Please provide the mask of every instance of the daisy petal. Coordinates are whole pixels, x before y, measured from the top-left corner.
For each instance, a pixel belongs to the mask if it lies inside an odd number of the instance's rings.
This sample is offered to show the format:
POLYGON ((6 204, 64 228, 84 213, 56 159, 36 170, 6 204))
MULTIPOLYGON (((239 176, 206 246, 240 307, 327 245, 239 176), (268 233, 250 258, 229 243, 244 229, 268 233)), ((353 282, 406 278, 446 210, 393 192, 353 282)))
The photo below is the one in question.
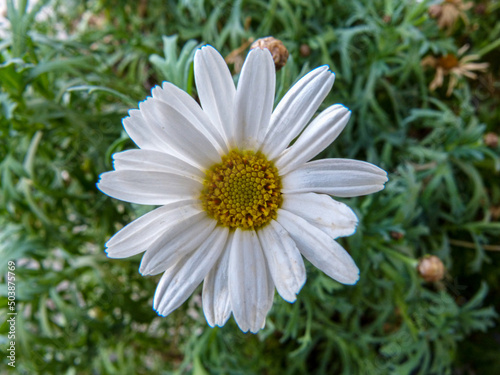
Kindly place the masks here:
POLYGON ((277 220, 288 232, 296 244, 303 256, 311 262, 316 267, 332 278, 343 284, 355 284, 359 278, 359 270, 349 254, 335 241, 328 235, 305 220, 285 210, 279 209, 277 220))
POLYGON ((209 236, 216 226, 216 221, 208 218, 203 210, 202 211, 198 213, 179 221, 174 224, 169 226, 157 240, 153 242, 142 258, 139 272, 143 275, 154 275, 163 272, 179 261, 183 257, 199 247, 209 236))
MULTIPOLYGON (((275 292, 275 286, 273 282, 272 276, 268 267, 266 267, 267 281, 267 287, 268 285, 267 291, 266 306, 264 307, 267 316, 267 314, 273 305, 275 292)), ((266 319, 263 319, 260 329, 264 328, 266 323, 266 319)))
POLYGON ((173 153, 168 144, 164 142, 164 134, 152 124, 144 119, 140 110, 134 109, 129 111, 129 116, 124 118, 122 121, 123 127, 129 136, 139 148, 146 150, 154 150, 164 152, 173 153))
POLYGON ((233 119, 234 111, 234 99, 236 91, 232 77, 227 65, 221 55, 212 46, 204 46, 196 52, 194 59, 194 72, 197 91, 203 110, 227 142, 228 137, 232 134, 233 119))
POLYGON ((174 107, 158 99, 151 98, 140 104, 140 109, 146 121, 150 122, 160 129, 168 137, 165 141, 171 149, 182 155, 193 164, 203 169, 207 168, 211 165, 220 162, 220 156, 218 150, 196 125, 191 122, 188 115, 179 111, 174 107))
POLYGON ((179 307, 194 291, 202 281, 219 258, 224 247, 229 232, 228 228, 220 227, 213 231, 202 245, 191 254, 186 256, 164 273, 157 287, 154 298, 153 305, 159 315, 166 316, 179 307))
POLYGON ((271 276, 278 292, 287 302, 295 302, 296 296, 304 284, 306 279, 306 270, 300 252, 286 230, 277 222, 272 220, 269 224, 257 232, 263 251, 265 255, 271 276))
POLYGON ((237 142, 231 146, 243 149, 257 149, 264 139, 266 130, 269 124, 273 107, 275 91, 275 67, 274 62, 269 50, 257 48, 250 51, 243 66, 238 83, 235 100, 235 125, 241 130, 237 131, 233 130, 234 141, 237 142))
POLYGON ((263 327, 265 323, 266 316, 272 304, 272 299, 269 294, 269 285, 268 272, 265 259, 257 236, 255 231, 243 230, 238 228, 234 233, 234 239, 230 250, 228 282, 229 282, 229 293, 234 317, 240 329, 244 332, 250 331, 254 333, 263 327))
POLYGON ((113 258, 126 258, 143 252, 164 232, 166 228, 174 223, 181 218, 200 212, 201 207, 196 200, 185 200, 169 204, 158 208, 142 216, 130 223, 110 238, 106 244, 106 252, 108 257, 113 258))
POLYGON ((201 182, 202 184, 205 174, 200 169, 172 155, 161 152, 150 150, 134 149, 136 150, 129 150, 113 154, 113 165, 116 170, 134 170, 139 171, 144 170, 158 172, 172 173, 187 177, 201 182))
POLYGON ((387 179, 387 175, 385 171, 370 163, 366 162, 348 159, 325 159, 309 162, 284 176, 282 180, 283 188, 281 193, 288 194, 295 193, 312 192, 328 194, 341 197, 352 197, 370 194, 382 190, 387 179))
POLYGON ((169 82, 164 82, 161 88, 157 85, 152 91, 153 98, 158 99, 162 101, 175 109, 175 111, 182 114, 185 118, 188 121, 196 127, 217 149, 220 154, 228 152, 226 142, 219 131, 212 123, 206 114, 191 96, 184 91, 175 86, 169 82))
POLYGON ((282 176, 295 169, 311 159, 333 142, 342 131, 346 125, 350 117, 351 113, 347 108, 342 105, 334 105, 321 112, 304 131, 292 146, 285 151, 277 160, 275 164, 282 176))
POLYGON ((320 229, 334 239, 340 237, 351 235, 355 233, 358 220, 353 211, 346 205, 333 199, 329 196, 321 194, 309 193, 304 193, 300 194, 283 194, 283 203, 281 208, 294 214, 301 217, 320 229))
POLYGON ((231 311, 231 307, 228 286, 228 269, 230 249, 232 245, 234 235, 230 232, 224 249, 221 257, 205 278, 203 286, 202 298, 203 310, 208 324, 213 327, 216 325, 219 326, 223 326, 229 318, 231 311))
POLYGON ((271 159, 276 158, 305 127, 319 107, 321 103, 332 88, 334 80, 334 74, 328 70, 328 66, 322 66, 312 71, 299 80, 285 95, 273 112, 261 151, 271 159))
POLYGON ((197 199, 203 186, 202 183, 191 178, 172 173, 168 173, 152 171, 120 170, 103 173, 100 175, 100 179, 97 186, 100 191, 109 196, 120 200, 138 204, 161 205, 184 199, 197 199))

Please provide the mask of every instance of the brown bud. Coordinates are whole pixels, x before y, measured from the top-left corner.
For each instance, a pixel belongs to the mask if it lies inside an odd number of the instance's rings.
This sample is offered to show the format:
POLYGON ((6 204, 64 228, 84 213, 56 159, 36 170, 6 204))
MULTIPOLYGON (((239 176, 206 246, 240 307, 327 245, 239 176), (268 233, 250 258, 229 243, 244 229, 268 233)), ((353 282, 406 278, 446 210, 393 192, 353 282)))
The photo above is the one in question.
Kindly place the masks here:
POLYGON ((417 269, 420 275, 425 281, 430 282, 434 282, 442 280, 444 277, 445 272, 445 268, 443 262, 436 256, 432 255, 428 255, 422 258, 421 258, 418 264, 417 269))
POLYGON ((487 146, 491 148, 495 148, 497 147, 499 143, 499 139, 498 135, 492 132, 489 132, 484 135, 484 142, 486 145, 487 146))
POLYGON ((493 220, 498 220, 500 217, 500 205, 494 205, 489 208, 489 209, 491 216, 493 220))
POLYGON ((307 44, 301 44, 299 51, 301 56, 304 57, 306 57, 310 55, 311 51, 311 49, 309 45, 307 44))
POLYGON ((257 40, 251 45, 250 49, 259 48, 263 49, 267 49, 271 52, 273 59, 275 63, 275 67, 277 71, 281 69, 286 63, 289 55, 289 52, 281 41, 272 37, 264 37, 266 38, 261 38, 257 40))
POLYGON ((391 237, 396 240, 400 240, 400 239, 404 238, 404 234, 400 232, 396 231, 391 231, 390 234, 391 237))

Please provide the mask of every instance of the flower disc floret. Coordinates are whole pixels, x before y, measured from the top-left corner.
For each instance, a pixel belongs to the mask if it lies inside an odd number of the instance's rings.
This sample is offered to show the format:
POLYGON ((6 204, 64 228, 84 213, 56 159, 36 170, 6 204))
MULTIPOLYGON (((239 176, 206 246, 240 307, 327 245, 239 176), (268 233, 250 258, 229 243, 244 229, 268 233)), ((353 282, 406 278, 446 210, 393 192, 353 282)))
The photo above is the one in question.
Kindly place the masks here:
POLYGON ((209 216, 217 220, 219 224, 231 228, 252 229, 262 227, 277 217, 277 211, 281 206, 282 201, 281 190, 281 181, 276 167, 260 152, 233 150, 222 157, 222 162, 213 166, 207 171, 201 198, 205 210, 209 216))

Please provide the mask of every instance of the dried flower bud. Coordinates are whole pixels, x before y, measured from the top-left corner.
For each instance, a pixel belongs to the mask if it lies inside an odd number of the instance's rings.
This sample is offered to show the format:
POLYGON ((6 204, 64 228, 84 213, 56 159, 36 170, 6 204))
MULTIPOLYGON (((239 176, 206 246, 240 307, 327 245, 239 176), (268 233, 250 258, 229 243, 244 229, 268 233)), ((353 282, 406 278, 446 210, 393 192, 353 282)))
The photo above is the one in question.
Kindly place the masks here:
POLYGON ((309 45, 307 44, 301 44, 300 47, 299 51, 301 56, 304 57, 306 57, 310 55, 311 51, 311 49, 309 45))
POLYGON ((404 234, 401 232, 395 231, 391 231, 390 234, 391 237, 396 240, 400 240, 400 239, 404 238, 404 234))
POLYGON ((422 258, 421 258, 418 264, 417 269, 420 275, 425 281, 430 282, 434 282, 442 280, 444 277, 445 272, 445 268, 443 262, 436 256, 432 255, 428 255, 422 258))
POLYGON ((485 134, 484 138, 484 142, 486 146, 491 148, 495 148, 498 146, 499 142, 499 138, 497 134, 492 132, 489 132, 485 134))
POLYGON ((264 37, 266 38, 261 38, 257 40, 252 44, 250 49, 259 48, 263 49, 267 49, 271 52, 275 65, 276 70, 280 70, 286 63, 289 55, 289 52, 281 41, 272 37, 264 37))
POLYGON ((500 219, 500 205, 494 205, 489 208, 489 209, 491 216, 493 220, 497 220, 500 219))

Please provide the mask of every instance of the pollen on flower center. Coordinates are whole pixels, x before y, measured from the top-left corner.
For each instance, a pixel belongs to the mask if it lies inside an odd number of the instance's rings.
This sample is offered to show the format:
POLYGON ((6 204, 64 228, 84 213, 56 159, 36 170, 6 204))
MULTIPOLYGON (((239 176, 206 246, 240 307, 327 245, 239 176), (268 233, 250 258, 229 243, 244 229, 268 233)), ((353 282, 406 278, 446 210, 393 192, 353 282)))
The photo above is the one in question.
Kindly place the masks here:
POLYGON ((222 157, 222 162, 213 166, 207 171, 201 198, 204 208, 210 217, 214 218, 222 225, 232 228, 253 229, 265 225, 277 216, 277 211, 282 202, 281 189, 281 180, 275 166, 260 152, 234 150, 222 157))

